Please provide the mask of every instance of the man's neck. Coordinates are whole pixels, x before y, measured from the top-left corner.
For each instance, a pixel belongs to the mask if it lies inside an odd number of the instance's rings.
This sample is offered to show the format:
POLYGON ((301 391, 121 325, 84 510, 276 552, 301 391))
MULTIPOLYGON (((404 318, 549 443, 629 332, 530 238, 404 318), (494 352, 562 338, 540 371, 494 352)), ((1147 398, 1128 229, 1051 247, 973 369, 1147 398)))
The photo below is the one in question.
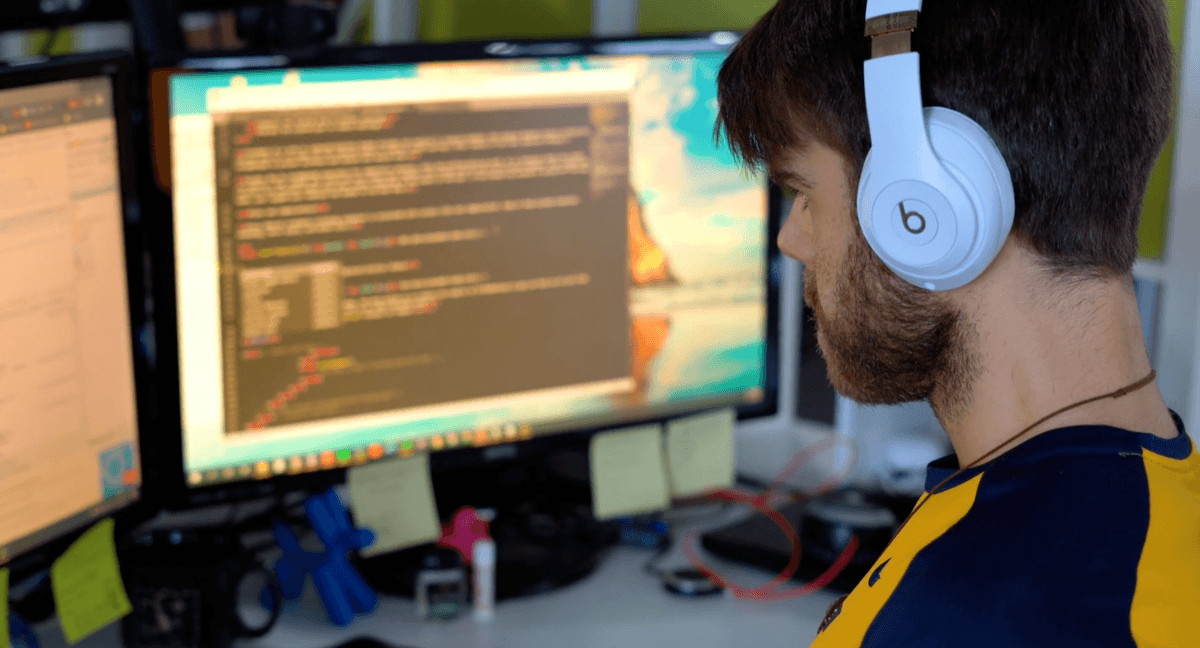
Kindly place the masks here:
MULTIPOLYGON (((1127 279, 1093 280, 1074 286, 1054 286, 1032 262, 1030 253, 1010 243, 987 273, 958 296, 977 334, 973 335, 978 371, 968 393, 954 400, 936 392, 931 400, 955 448, 961 466, 971 464, 1040 419, 1061 408, 1126 387, 1148 375, 1151 371, 1132 287, 1127 279), (953 401, 964 404, 951 414, 938 404, 953 401)), ((1052 429, 1076 425, 1107 425, 1170 438, 1177 434, 1169 412, 1155 383, 1116 399, 1105 399, 1066 411, 1033 428, 988 460, 1028 439, 1052 429)))

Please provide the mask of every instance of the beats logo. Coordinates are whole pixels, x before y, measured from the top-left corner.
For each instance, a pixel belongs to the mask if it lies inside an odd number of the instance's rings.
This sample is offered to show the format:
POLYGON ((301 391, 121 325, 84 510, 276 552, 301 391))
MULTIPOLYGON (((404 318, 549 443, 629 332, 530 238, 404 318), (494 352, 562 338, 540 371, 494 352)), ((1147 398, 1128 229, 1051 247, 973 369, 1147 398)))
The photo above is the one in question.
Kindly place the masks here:
POLYGON ((905 208, 905 204, 902 200, 899 204, 900 215, 904 227, 910 234, 917 235, 924 233, 927 225, 925 217, 917 210, 909 211, 905 208))

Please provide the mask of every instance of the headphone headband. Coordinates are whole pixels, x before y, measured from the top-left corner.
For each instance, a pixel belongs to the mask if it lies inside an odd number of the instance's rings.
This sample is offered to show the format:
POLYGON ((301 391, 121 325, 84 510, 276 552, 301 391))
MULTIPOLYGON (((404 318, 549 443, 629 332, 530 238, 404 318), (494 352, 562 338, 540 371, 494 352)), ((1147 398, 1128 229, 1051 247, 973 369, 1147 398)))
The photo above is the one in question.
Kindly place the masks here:
POLYGON ((921 11, 923 0, 868 0, 866 11, 866 20, 870 20, 891 14, 899 14, 909 12, 917 12, 921 11))
POLYGON ((872 38, 872 58, 865 62, 864 67, 867 112, 874 157, 886 160, 906 160, 914 165, 904 172, 914 178, 933 184, 944 180, 941 166, 929 140, 925 124, 923 101, 921 96, 919 54, 911 51, 911 33, 917 24, 917 17, 922 4, 922 0, 868 0, 866 28, 866 35, 872 38))
POLYGON ((872 39, 872 59, 899 54, 912 52, 911 34, 917 28, 919 12, 915 11, 911 11, 895 14, 888 14, 866 20, 865 35, 872 39))

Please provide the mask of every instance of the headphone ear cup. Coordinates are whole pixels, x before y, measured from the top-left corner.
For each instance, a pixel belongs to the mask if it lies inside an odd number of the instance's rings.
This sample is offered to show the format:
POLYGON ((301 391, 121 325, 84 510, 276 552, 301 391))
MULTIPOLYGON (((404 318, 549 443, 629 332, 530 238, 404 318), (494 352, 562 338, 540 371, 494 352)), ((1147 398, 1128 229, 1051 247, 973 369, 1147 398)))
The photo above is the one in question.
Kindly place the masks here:
POLYGON ((873 149, 865 159, 858 191, 859 223, 869 244, 886 266, 906 281, 929 290, 949 290, 968 284, 985 271, 1001 250, 1011 230, 1015 205, 1011 177, 1002 155, 985 130, 965 115, 945 108, 924 108, 924 124, 934 156, 940 168, 939 181, 927 173, 917 175, 913 167, 916 161, 878 159, 873 149), (893 210, 891 218, 878 211, 880 204, 887 210, 898 204, 900 209, 913 211, 919 218, 912 219, 919 229, 908 228, 909 217, 893 210), (934 220, 926 219, 933 204, 934 220), (899 231, 901 222, 908 231, 899 231))
POLYGON ((926 126, 932 147, 942 164, 967 193, 974 208, 974 214, 955 214, 959 217, 975 218, 975 228, 957 227, 959 232, 975 230, 975 236, 970 245, 971 252, 953 273, 953 279, 943 278, 939 283, 953 287, 965 285, 983 273, 1000 252, 1011 230, 1015 208, 1015 201, 1010 172, 1004 158, 993 140, 981 126, 963 114, 946 108, 934 107, 925 109, 926 126))

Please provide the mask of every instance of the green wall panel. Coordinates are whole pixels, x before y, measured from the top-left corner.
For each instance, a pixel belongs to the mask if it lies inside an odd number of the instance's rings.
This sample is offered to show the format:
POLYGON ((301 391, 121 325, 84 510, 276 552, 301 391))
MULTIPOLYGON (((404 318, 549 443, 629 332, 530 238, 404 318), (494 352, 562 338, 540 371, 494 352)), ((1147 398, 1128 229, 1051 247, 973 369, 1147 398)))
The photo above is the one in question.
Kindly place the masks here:
MULTIPOLYGON (((1170 196, 1176 135, 1174 128, 1152 174, 1144 201, 1141 224, 1139 231, 1139 256, 1150 259, 1160 259, 1164 258, 1169 217, 1170 196)), ((1166 0, 1170 14, 1170 26, 1171 38, 1176 54, 1177 67, 1181 59, 1184 17, 1186 6, 1185 0, 1166 0)), ((1176 124, 1178 117, 1175 109, 1178 102, 1178 66, 1177 69, 1176 97, 1172 104, 1172 123, 1176 124)))
POLYGON ((639 30, 645 34, 687 33, 722 30, 745 31, 775 4, 775 0, 731 0, 698 2, 694 0, 641 0, 639 4, 639 30))
POLYGON ((419 39, 428 42, 439 42, 481 40, 497 38, 583 37, 591 34, 592 12, 592 0, 419 0, 419 39))

